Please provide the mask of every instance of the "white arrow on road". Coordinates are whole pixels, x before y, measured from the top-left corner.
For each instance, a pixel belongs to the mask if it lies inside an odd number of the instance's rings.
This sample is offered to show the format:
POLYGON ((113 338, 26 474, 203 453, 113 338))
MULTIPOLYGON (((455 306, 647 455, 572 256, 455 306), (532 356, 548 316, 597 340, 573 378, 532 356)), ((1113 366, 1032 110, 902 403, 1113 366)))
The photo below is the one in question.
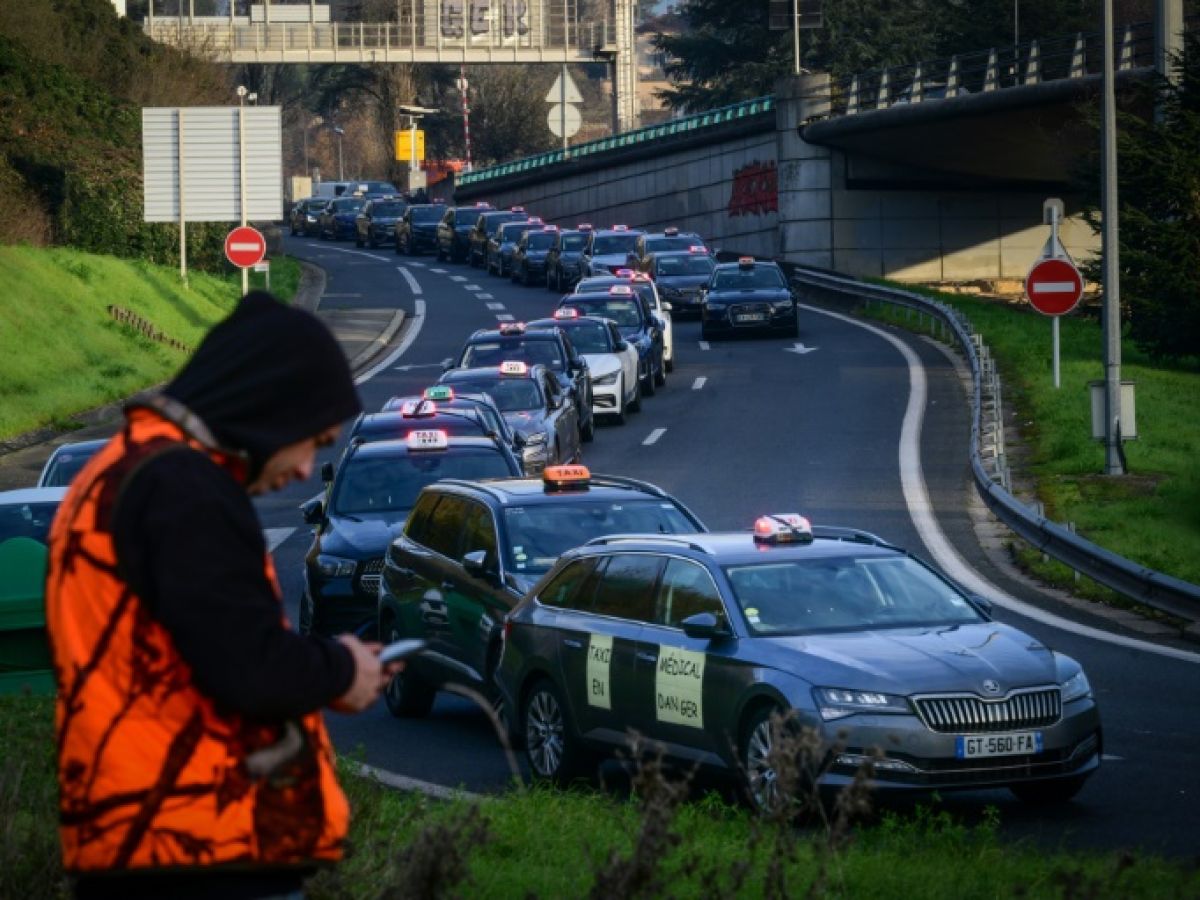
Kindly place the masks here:
POLYGON ((815 347, 808 347, 804 344, 800 342, 796 342, 793 346, 782 348, 787 352, 791 352, 803 355, 819 349, 815 347))
POLYGON ((395 367, 395 371, 410 371, 415 369, 428 368, 443 368, 451 362, 451 358, 447 358, 440 362, 421 364, 408 364, 395 367))

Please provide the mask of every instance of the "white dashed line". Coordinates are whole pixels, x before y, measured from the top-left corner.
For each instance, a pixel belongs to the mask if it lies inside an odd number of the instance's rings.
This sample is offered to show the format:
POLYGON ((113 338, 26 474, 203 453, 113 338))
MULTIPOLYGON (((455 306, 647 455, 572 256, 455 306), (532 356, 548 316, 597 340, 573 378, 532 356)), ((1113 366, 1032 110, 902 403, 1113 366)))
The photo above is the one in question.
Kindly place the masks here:
POLYGON ((694 380, 692 387, 693 390, 698 390, 702 389, 708 379, 702 375, 694 380))
POLYGON ((415 341, 423 327, 426 311, 426 302, 418 297, 415 301, 415 310, 408 328, 408 332, 401 344, 383 360, 369 370, 354 379, 356 385, 364 383, 389 367, 406 352, 415 341))
POLYGON ((429 270, 430 272, 438 274, 445 274, 447 270, 440 268, 432 268, 432 266, 429 270))
POLYGON ((711 348, 708 341, 700 340, 699 343, 699 349, 703 351, 707 351, 711 348))
POLYGON ((451 275, 450 280, 457 282, 466 282, 467 280, 466 276, 456 275, 451 275))
POLYGON ((647 445, 647 446, 655 444, 665 433, 667 429, 662 427, 654 429, 643 441, 643 445, 647 445))
POLYGON ((293 534, 298 530, 293 527, 287 527, 283 528, 268 528, 263 530, 264 537, 267 545, 268 552, 273 552, 293 534))
POLYGON ((1118 761, 1124 761, 1124 757, 1116 755, 1110 754, 1102 754, 1102 760, 1111 762, 1118 761))
POLYGON ((483 292, 481 292, 476 295, 478 299, 489 300, 494 298, 494 294, 483 292))
POLYGON ((377 261, 386 262, 387 258, 382 256, 357 250, 346 249, 337 247, 326 246, 322 248, 326 250, 362 256, 377 261))
POLYGON ((408 269, 402 266, 398 266, 397 269, 407 282, 414 295, 421 295, 422 291, 421 287, 408 269))
POLYGON ((411 261, 406 264, 417 268, 425 268, 426 264, 421 262, 415 261, 411 261))
POLYGON ((510 314, 506 313, 497 313, 495 318, 499 321, 505 322, 509 322, 514 321, 514 317, 510 314))
POLYGON ((464 285, 465 289, 472 291, 480 291, 483 289, 479 286, 481 285, 468 283, 464 285))
POLYGON ((503 311, 505 308, 504 304, 499 302, 492 302, 486 304, 487 308, 494 311, 503 311))

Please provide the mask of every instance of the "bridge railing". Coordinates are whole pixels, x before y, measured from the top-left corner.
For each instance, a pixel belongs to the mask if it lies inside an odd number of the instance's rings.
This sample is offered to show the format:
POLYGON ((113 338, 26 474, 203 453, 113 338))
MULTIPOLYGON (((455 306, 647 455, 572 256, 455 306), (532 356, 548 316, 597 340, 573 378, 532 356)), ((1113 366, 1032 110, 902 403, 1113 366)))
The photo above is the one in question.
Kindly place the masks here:
MULTIPOLYGON (((806 99, 821 101, 829 117, 850 115, 938 99, 946 99, 1098 74, 1103 70, 1103 31, 1056 37, 863 73, 831 81, 819 95, 808 95, 806 99)), ((1152 67, 1154 63, 1155 35, 1153 22, 1124 25, 1114 31, 1116 64, 1118 71, 1152 67)))
POLYGON ((759 115, 774 110, 774 99, 768 95, 650 126, 570 146, 566 151, 559 149, 458 175, 455 182, 462 186, 527 171, 569 159, 575 159, 616 149, 636 146, 652 140, 683 134, 759 115))
POLYGON ((1145 605, 1190 621, 1200 620, 1200 587, 1133 562, 1087 540, 1062 524, 1047 519, 1039 508, 1028 507, 1011 493, 1011 480, 1004 450, 1004 431, 1000 382, 988 349, 965 316, 952 306, 914 292, 871 283, 825 271, 789 266, 792 280, 806 288, 850 304, 879 302, 911 310, 937 323, 942 335, 957 343, 970 368, 972 414, 969 459, 977 491, 992 513, 1015 533, 1038 550, 1119 593, 1145 605))

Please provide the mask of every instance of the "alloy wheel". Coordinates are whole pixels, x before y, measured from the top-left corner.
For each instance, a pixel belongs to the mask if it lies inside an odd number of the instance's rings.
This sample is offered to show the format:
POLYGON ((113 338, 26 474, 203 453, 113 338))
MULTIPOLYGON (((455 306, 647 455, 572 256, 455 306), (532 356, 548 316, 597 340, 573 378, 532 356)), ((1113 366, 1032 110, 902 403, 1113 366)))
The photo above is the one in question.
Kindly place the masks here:
POLYGON ((547 778, 555 777, 561 768, 564 752, 564 723, 561 709, 555 696, 545 689, 539 689, 530 700, 526 714, 526 745, 531 765, 538 775, 547 778))

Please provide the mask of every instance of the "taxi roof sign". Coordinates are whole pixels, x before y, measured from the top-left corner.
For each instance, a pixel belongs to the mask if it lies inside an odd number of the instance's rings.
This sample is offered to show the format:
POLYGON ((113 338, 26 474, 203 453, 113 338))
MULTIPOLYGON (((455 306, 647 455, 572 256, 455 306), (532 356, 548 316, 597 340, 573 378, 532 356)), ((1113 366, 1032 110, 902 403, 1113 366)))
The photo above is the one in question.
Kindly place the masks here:
POLYGON ((437 411, 436 405, 427 399, 407 400, 401 405, 400 412, 401 416, 407 418, 430 416, 435 415, 437 411))
POLYGON ((527 376, 529 372, 528 364, 523 361, 509 360, 501 363, 499 369, 501 375, 527 376))
POLYGON ((450 401, 454 400, 454 393, 453 388, 447 385, 435 385, 426 388, 423 393, 423 399, 431 401, 450 401))
POLYGON ((579 318, 580 314, 578 309, 571 307, 562 307, 555 310, 553 314, 553 318, 558 319, 575 319, 579 318))
POLYGON ((443 430, 426 429, 428 430, 415 430, 408 433, 406 440, 409 450, 444 450, 449 446, 447 433, 443 430))
POLYGON ((548 466, 543 471, 543 480, 547 490, 557 490, 586 489, 590 483, 590 470, 585 466, 577 464, 567 465, 548 466))
POLYGON ((627 296, 631 296, 634 292, 632 287, 629 285, 614 285, 609 288, 608 292, 610 295, 627 296))
POLYGON ((629 278, 634 274, 632 269, 627 267, 620 267, 613 272, 614 276, 621 278, 629 278))
POLYGON ((744 268, 752 267, 755 261, 754 257, 748 256, 743 256, 738 259, 738 266, 744 268))
POLYGON ((814 540, 811 525, 805 517, 792 513, 786 514, 770 514, 759 517, 754 523, 754 541, 764 543, 807 543, 814 540))
POLYGON ((515 213, 524 213, 526 209, 522 206, 512 206, 509 211, 515 213))
POLYGON ((628 225, 622 224, 613 225, 611 230, 616 231, 628 231, 628 225))
POLYGON ((504 335, 520 335, 525 333, 527 327, 525 322, 513 322, 511 323, 502 323, 499 327, 499 334, 504 335))
POLYGON ((664 229, 664 235, 669 237, 678 235, 679 231, 678 227, 673 226, 664 229))
POLYGON ((691 245, 688 249, 690 253, 707 253, 707 248, 702 245, 691 245))
POLYGON ((590 223, 579 223, 577 226, 577 230, 582 231, 590 231, 593 229, 593 225, 590 223))

